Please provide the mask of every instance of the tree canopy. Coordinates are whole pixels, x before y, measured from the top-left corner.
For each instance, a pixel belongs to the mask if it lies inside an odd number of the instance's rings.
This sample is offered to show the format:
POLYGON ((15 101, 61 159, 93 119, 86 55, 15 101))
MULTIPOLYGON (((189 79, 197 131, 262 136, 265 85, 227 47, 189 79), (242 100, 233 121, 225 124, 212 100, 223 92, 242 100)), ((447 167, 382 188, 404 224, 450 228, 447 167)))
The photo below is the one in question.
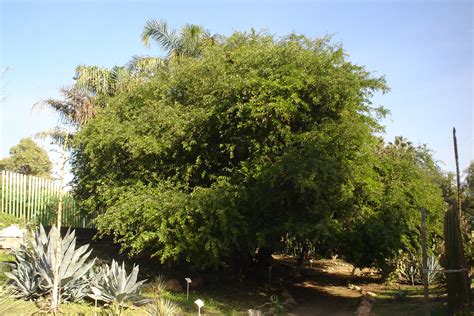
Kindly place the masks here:
POLYGON ((38 145, 30 138, 22 138, 19 143, 10 149, 10 157, 0 160, 0 170, 6 170, 34 176, 45 177, 51 176, 52 163, 51 162, 46 151, 38 145))
POLYGON ((426 148, 413 146, 401 137, 394 145, 384 145, 377 135, 384 130, 378 120, 386 114, 386 109, 373 107, 370 100, 373 94, 388 91, 384 78, 375 76, 362 67, 350 62, 342 47, 332 44, 329 38, 311 39, 294 34, 280 38, 252 31, 219 38, 219 42, 199 44, 199 54, 181 54, 179 58, 169 58, 148 79, 104 98, 106 103, 76 136, 73 164, 75 189, 85 208, 98 215, 97 224, 100 232, 111 233, 129 253, 148 252, 166 262, 186 261, 199 267, 215 267, 240 264, 254 256, 256 249, 280 250, 288 237, 314 245, 319 254, 339 253, 358 266, 376 265, 382 268, 401 251, 411 251, 419 241, 419 207, 429 209, 431 233, 436 235, 440 227, 439 219, 444 207, 437 179, 439 171, 426 148))

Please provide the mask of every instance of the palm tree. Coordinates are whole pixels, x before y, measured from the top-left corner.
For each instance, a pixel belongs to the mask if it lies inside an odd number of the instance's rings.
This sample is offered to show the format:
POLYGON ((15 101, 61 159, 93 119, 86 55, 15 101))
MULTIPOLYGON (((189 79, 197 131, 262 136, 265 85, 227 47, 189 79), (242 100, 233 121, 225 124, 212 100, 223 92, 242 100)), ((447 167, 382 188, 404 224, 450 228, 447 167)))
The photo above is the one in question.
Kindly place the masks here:
POLYGON ((141 38, 146 46, 150 46, 150 39, 156 41, 159 46, 165 50, 167 54, 167 58, 194 57, 200 57, 204 45, 214 45, 218 40, 218 35, 212 35, 201 26, 190 24, 186 24, 179 32, 174 29, 170 29, 165 21, 148 20, 145 25, 141 38))
POLYGON ((389 142, 389 146, 401 151, 405 152, 409 151, 413 149, 413 145, 412 142, 408 141, 405 137, 401 136, 396 136, 393 143, 391 142, 389 142))
POLYGON ((35 137, 42 139, 50 138, 55 143, 61 146, 70 147, 75 131, 93 118, 97 110, 97 103, 88 91, 76 88, 77 87, 71 87, 69 88, 61 88, 60 93, 63 98, 61 99, 55 99, 51 98, 37 103, 33 105, 33 109, 44 109, 46 108, 54 112, 58 115, 60 123, 70 128, 60 127, 58 126, 48 130, 37 133, 35 137))
POLYGON ((76 73, 74 77, 75 81, 74 88, 85 91, 94 96, 99 96, 103 95, 114 96, 119 92, 129 89, 133 84, 145 81, 155 76, 158 69, 164 65, 163 59, 155 57, 145 56, 134 56, 130 62, 124 66, 116 66, 111 68, 107 68, 92 66, 81 65, 76 68, 76 73))
POLYGON ((60 93, 63 98, 61 99, 56 99, 50 98, 34 105, 37 107, 42 108, 47 107, 57 113, 62 124, 64 124, 75 127, 79 127, 83 125, 93 118, 97 110, 95 105, 94 98, 88 91, 74 87, 69 88, 61 88, 60 93))
MULTIPOLYGON (((58 113, 62 122, 77 129, 93 118, 99 108, 105 105, 100 97, 107 96, 113 96, 134 86, 154 77, 159 69, 165 65, 166 61, 161 58, 146 56, 134 56, 127 65, 109 68, 81 65, 76 68, 74 87, 61 89, 63 100, 53 99, 47 99, 34 106, 47 107, 58 113)), ((180 32, 169 29, 167 23, 154 20, 148 20, 142 34, 142 41, 148 46, 150 39, 155 40, 161 47, 167 51, 167 58, 199 57, 204 45, 214 45, 219 39, 216 35, 212 36, 200 26, 194 25, 185 25, 180 32)), ((64 135, 64 130, 52 130, 38 134, 42 137, 48 135, 60 143, 64 135)), ((71 140, 73 135, 69 132, 68 136, 71 140)))

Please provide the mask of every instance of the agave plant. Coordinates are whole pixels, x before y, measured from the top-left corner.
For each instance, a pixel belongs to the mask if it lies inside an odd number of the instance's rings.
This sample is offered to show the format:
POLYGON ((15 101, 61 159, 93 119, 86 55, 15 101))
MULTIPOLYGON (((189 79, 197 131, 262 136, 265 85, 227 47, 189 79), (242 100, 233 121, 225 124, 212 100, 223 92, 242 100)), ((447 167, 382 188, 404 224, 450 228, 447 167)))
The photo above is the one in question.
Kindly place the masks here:
POLYGON ((12 272, 4 272, 5 276, 10 280, 10 287, 14 293, 20 297, 27 299, 33 299, 38 296, 39 282, 39 276, 31 259, 26 252, 21 251, 17 251, 16 256, 16 267, 13 267, 12 272))
POLYGON ((147 306, 147 313, 152 316, 172 316, 177 315, 180 311, 180 310, 177 305, 170 301, 162 298, 156 300, 151 304, 147 306))
POLYGON ((417 283, 421 283, 421 274, 420 263, 416 256, 412 255, 410 256, 406 255, 401 258, 397 264, 397 270, 401 278, 410 283, 414 286, 417 283))
POLYGON ((104 302, 110 306, 116 306, 121 310, 129 305, 129 303, 137 306, 144 305, 150 301, 140 296, 139 291, 146 280, 137 281, 138 274, 139 270, 139 266, 134 266, 131 273, 128 276, 123 262, 121 266, 114 260, 113 260, 110 266, 105 264, 97 274, 95 279, 93 282, 92 288, 98 295, 90 296, 104 302))
MULTIPOLYGON (((54 226, 47 235, 42 225, 38 230, 33 231, 30 239, 14 252, 16 263, 11 272, 5 274, 10 280, 11 285, 15 288, 19 296, 27 299, 39 296, 44 296, 51 292, 53 285, 53 263, 55 259, 56 239, 58 231, 54 226)), ((65 236, 61 239, 61 259, 59 269, 59 276, 62 300, 69 301, 78 301, 85 297, 89 291, 89 280, 91 276, 89 272, 94 264, 95 259, 88 262, 91 250, 88 251, 89 245, 85 245, 76 249, 76 241, 75 232, 68 231, 65 236)))
POLYGON ((436 256, 429 256, 427 260, 427 267, 428 271, 427 272, 428 284, 432 284, 438 282, 441 276, 440 270, 441 272, 442 268, 436 256))

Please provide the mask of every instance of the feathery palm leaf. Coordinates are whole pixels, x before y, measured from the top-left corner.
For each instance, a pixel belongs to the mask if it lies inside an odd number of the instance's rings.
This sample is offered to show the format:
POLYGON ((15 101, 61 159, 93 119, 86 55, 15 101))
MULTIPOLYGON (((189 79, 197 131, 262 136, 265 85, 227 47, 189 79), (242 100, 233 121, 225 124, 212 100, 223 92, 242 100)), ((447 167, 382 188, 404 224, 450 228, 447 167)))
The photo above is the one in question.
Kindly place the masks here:
POLYGON ((408 141, 405 137, 401 136, 396 136, 393 143, 391 142, 389 142, 389 146, 402 151, 409 151, 413 149, 413 145, 412 142, 408 141))
POLYGON ((148 78, 153 77, 158 69, 164 65, 163 59, 154 57, 146 56, 134 56, 130 62, 128 63, 127 68, 131 76, 133 77, 144 78, 142 77, 148 78))
POLYGON ((96 66, 91 66, 81 65, 76 68, 76 73, 74 79, 76 80, 75 85, 76 88, 82 89, 91 93, 94 95, 107 95, 111 93, 113 84, 112 80, 112 69, 104 68, 96 66))
POLYGON ((205 44, 213 44, 217 43, 217 36, 213 36, 201 26, 192 24, 187 24, 181 29, 179 33, 175 30, 170 30, 166 22, 162 21, 151 20, 147 21, 142 34, 142 40, 146 46, 149 46, 150 39, 154 39, 161 48, 165 50, 169 59, 178 57, 197 57, 201 54, 202 48, 205 44))
POLYGON ((74 135, 73 133, 64 129, 58 128, 60 127, 55 127, 55 128, 40 132, 38 132, 35 136, 35 137, 43 140, 47 139, 51 139, 53 143, 57 145, 62 146, 67 145, 65 146, 69 149, 71 146, 74 135))
POLYGON ((164 21, 148 20, 146 23, 141 37, 144 44, 148 47, 149 45, 150 39, 152 39, 158 43, 161 47, 167 51, 169 56, 176 50, 179 49, 180 43, 180 38, 176 34, 176 30, 169 30, 167 23, 164 21))
POLYGON ((60 121, 63 123, 74 126, 80 126, 86 123, 93 118, 96 112, 96 106, 93 97, 84 90, 76 88, 61 88, 59 93, 63 96, 62 100, 51 98, 35 104, 33 108, 40 108, 38 109, 49 108, 59 115, 60 121))

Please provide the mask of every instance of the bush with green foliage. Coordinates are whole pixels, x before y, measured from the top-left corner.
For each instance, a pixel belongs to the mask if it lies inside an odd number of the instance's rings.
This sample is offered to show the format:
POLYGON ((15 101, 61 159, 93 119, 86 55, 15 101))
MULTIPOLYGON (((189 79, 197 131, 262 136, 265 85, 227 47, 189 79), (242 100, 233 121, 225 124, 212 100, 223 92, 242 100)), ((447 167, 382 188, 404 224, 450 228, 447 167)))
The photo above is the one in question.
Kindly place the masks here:
POLYGON ((12 225, 16 225, 20 227, 24 227, 25 226, 25 222, 24 219, 18 218, 12 215, 0 212, 0 229, 11 226, 12 225))
POLYGON ((318 240, 318 247, 323 252, 335 247, 338 235, 357 209, 351 205, 351 198, 362 174, 357 168, 371 158, 372 134, 380 129, 375 116, 383 112, 372 108, 368 99, 376 91, 386 91, 384 79, 374 77, 362 67, 349 63, 341 47, 330 44, 327 38, 314 40, 294 35, 280 39, 264 34, 235 33, 220 44, 203 48, 201 57, 172 60, 155 74, 154 79, 108 100, 108 106, 84 127, 76 137, 74 160, 75 188, 85 207, 92 212, 100 212, 97 222, 100 231, 112 233, 122 245, 133 253, 148 250, 163 261, 186 260, 199 267, 213 267, 231 264, 233 260, 251 256, 257 247, 281 248, 281 235, 289 233, 303 239, 318 240))
POLYGON ((85 209, 96 215, 99 232, 111 234, 131 255, 142 252, 150 253, 164 262, 187 262, 200 268, 233 267, 238 271, 246 271, 257 249, 268 249, 267 254, 284 248, 284 237, 291 238, 295 244, 310 244, 321 255, 339 254, 359 267, 376 266, 388 272, 393 271, 399 250, 412 250, 419 246, 419 207, 429 209, 428 222, 430 237, 438 234, 443 201, 438 197, 439 189, 433 182, 439 173, 428 151, 421 148, 410 150, 383 145, 376 135, 382 131, 380 120, 386 113, 385 109, 373 107, 370 100, 374 93, 385 93, 388 89, 384 79, 351 62, 341 47, 330 43, 329 38, 311 39, 294 34, 281 38, 253 32, 236 33, 200 47, 198 56, 171 58, 155 71, 153 77, 112 96, 101 96, 101 104, 106 104, 75 136, 73 167, 75 191, 85 209))
MULTIPOLYGON (((39 297, 49 295, 53 286, 53 264, 56 245, 56 236, 58 233, 57 229, 53 226, 47 235, 42 225, 38 230, 33 230, 31 238, 27 239, 26 243, 21 244, 19 249, 13 251, 16 261, 11 271, 5 273, 9 280, 11 286, 20 297, 27 299, 33 299, 39 297)), ((95 260, 89 260, 91 250, 88 251, 89 245, 84 245, 76 249, 76 241, 75 232, 68 231, 65 236, 61 239, 61 259, 59 269, 59 276, 61 291, 61 299, 64 301, 80 301, 89 293, 90 289, 91 268, 94 264, 95 260)))
MULTIPOLYGON (((368 194, 360 195, 356 198, 366 200, 357 204, 362 206, 361 212, 353 220, 352 224, 345 228, 343 253, 348 261, 359 267, 376 267, 381 269, 385 278, 389 278, 391 274, 395 272, 398 261, 405 259, 399 256, 404 253, 414 254, 416 258, 421 256, 421 236, 420 232, 422 207, 427 210, 427 233, 430 249, 442 239, 442 226, 445 204, 439 184, 442 174, 432 157, 431 152, 424 146, 408 146, 389 144, 379 148, 376 162, 373 166, 375 175, 371 184, 374 189, 368 194)), ((412 266, 414 274, 417 268, 412 266)))

